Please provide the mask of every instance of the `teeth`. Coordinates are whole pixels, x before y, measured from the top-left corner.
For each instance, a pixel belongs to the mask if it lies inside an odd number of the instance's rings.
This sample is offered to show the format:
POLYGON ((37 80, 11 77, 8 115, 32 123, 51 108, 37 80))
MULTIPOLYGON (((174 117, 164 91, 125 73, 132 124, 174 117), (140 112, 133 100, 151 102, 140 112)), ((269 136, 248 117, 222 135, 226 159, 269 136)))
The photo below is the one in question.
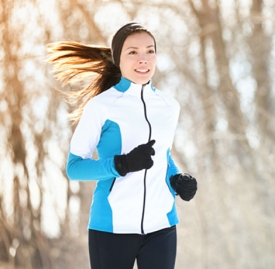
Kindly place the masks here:
POLYGON ((138 72, 142 72, 143 73, 148 72, 148 70, 135 70, 138 72))

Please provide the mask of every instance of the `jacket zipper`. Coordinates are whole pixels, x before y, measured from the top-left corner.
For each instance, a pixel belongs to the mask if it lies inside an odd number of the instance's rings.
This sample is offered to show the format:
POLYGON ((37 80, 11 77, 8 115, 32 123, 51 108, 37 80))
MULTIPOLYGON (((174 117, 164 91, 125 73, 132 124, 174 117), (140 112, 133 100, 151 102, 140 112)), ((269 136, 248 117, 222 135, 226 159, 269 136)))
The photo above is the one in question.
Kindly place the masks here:
MULTIPOLYGON (((141 233, 144 234, 144 218, 145 212, 146 194, 146 186, 147 168, 144 173, 143 185, 144 185, 143 203, 142 213, 141 220, 141 233)), ((145 84, 143 84, 141 90, 141 98, 144 108, 144 113, 145 119, 148 124, 149 129, 149 133, 148 142, 151 140, 151 136, 152 130, 151 125, 148 119, 147 114, 146 104, 144 98, 144 88, 145 84)))

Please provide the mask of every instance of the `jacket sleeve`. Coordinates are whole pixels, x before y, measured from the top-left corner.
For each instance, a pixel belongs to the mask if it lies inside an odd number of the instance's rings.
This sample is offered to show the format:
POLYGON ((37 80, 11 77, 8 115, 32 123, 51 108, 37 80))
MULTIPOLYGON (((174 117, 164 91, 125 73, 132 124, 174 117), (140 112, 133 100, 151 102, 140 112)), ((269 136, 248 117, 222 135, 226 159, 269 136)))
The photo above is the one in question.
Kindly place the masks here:
POLYGON ((70 151, 69 154, 66 169, 67 175, 70 180, 81 180, 85 181, 92 180, 100 180, 109 179, 113 177, 121 177, 116 170, 114 166, 114 158, 109 158, 97 160, 93 160, 89 158, 85 159, 79 156, 72 154, 70 151))
POLYGON ((114 166, 114 162, 113 157, 96 160, 91 159, 93 153, 96 148, 101 136, 101 131, 107 116, 107 110, 98 102, 96 97, 95 97, 89 101, 85 107, 79 122, 73 134, 70 145, 66 168, 66 172, 69 179, 74 180, 100 180, 109 179, 113 177, 120 177, 114 166))
POLYGON ((174 175, 180 173, 180 172, 173 159, 172 158, 171 153, 170 155, 170 150, 168 153, 168 172, 169 178, 174 175))

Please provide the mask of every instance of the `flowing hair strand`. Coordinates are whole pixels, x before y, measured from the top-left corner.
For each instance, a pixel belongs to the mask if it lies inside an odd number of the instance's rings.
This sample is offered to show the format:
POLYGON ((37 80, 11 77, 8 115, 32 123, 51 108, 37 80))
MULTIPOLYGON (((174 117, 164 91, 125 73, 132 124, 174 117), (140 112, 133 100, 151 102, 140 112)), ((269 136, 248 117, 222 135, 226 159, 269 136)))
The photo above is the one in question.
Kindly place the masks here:
POLYGON ((57 80, 61 82, 63 87, 66 85, 72 86, 87 81, 86 87, 70 87, 70 90, 62 88, 60 91, 64 94, 68 103, 76 105, 76 108, 69 115, 70 119, 75 123, 79 120, 85 105, 93 97, 105 91, 119 82, 121 75, 120 69, 113 63, 111 50, 109 47, 85 45, 74 41, 63 41, 59 42, 51 43, 47 45, 47 51, 48 55, 47 62, 53 65, 53 72, 57 80))

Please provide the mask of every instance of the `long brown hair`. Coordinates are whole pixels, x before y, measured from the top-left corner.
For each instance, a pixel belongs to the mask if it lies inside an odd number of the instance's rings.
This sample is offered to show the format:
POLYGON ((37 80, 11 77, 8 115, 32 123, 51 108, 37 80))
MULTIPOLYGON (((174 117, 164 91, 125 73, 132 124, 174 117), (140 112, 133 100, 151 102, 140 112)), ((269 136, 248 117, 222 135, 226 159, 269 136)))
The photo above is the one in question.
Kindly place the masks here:
POLYGON ((48 58, 47 61, 53 65, 53 71, 57 80, 61 81, 64 85, 66 84, 73 85, 80 82, 88 78, 92 78, 87 87, 68 90, 61 89, 61 91, 65 96, 68 103, 76 105, 76 107, 69 116, 73 123, 77 123, 81 116, 84 107, 89 100, 100 93, 105 91, 119 82, 121 75, 120 69, 113 63, 111 50, 109 47, 85 45, 83 44, 71 41, 63 41, 52 43, 47 45, 48 58))

